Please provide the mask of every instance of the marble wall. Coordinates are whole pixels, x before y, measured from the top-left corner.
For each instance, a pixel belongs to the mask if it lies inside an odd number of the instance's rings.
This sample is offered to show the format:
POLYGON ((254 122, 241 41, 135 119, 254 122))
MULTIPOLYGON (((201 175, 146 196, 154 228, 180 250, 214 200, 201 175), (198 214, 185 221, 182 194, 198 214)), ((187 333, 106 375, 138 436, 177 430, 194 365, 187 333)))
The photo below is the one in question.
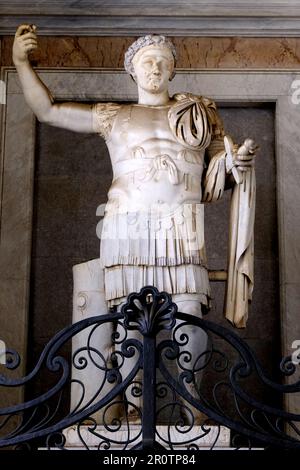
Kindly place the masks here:
MULTIPOLYGON (((255 68, 263 69, 274 68, 300 68, 300 38, 242 38, 234 37, 218 38, 173 37, 173 40, 178 52, 178 67, 186 69, 191 68, 236 68, 240 69, 255 68)), ((40 49, 32 55, 33 63, 38 67, 102 67, 123 68, 123 62, 124 52, 132 42, 134 38, 130 37, 47 37, 43 36, 39 38, 40 49)), ((3 36, 1 47, 1 65, 12 65, 11 52, 13 40, 12 36, 3 36)))

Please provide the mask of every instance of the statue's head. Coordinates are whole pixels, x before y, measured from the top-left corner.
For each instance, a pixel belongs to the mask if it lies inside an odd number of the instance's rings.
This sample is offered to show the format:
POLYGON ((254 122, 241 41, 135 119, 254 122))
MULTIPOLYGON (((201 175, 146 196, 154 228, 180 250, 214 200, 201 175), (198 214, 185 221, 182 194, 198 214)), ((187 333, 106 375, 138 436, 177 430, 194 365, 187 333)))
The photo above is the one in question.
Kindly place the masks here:
POLYGON ((174 70, 176 61, 176 51, 174 46, 170 40, 164 36, 154 35, 149 35, 139 38, 130 46, 125 54, 125 59, 124 63, 125 69, 141 87, 154 93, 159 93, 168 86, 168 82, 173 78, 175 74, 174 70))

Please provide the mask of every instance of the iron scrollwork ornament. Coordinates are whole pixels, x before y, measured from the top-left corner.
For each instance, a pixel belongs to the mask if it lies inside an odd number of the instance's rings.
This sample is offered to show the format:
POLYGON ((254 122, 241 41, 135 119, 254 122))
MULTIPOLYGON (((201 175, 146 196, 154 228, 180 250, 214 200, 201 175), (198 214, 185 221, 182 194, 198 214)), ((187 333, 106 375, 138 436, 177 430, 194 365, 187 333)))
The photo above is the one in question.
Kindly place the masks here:
POLYGON ((124 316, 124 325, 129 330, 138 330, 142 335, 147 336, 155 335, 160 331, 164 329, 171 330, 174 326, 176 322, 175 317, 177 310, 177 305, 173 303, 170 295, 165 292, 160 292, 154 287, 150 286, 146 286, 138 293, 133 293, 128 296, 128 301, 122 308, 122 312, 124 316))

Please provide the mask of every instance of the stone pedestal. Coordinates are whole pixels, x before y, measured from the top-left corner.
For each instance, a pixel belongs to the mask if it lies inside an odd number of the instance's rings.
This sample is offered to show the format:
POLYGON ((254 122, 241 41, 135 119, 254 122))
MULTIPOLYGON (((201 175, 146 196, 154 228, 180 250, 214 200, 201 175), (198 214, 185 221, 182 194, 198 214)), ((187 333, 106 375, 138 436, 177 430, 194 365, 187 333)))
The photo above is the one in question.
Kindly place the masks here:
MULTIPOLYGON (((83 440, 91 450, 103 449, 104 450, 120 450, 124 449, 126 442, 130 442, 126 448, 128 450, 136 445, 141 439, 141 426, 137 424, 130 424, 130 426, 122 425, 118 431, 112 432, 104 428, 104 426, 97 426, 94 430, 92 426, 84 425, 79 427, 75 425, 68 428, 63 431, 66 440, 65 447, 69 449, 83 449, 83 440), (105 449, 105 442, 110 442, 110 449, 105 449), (79 433, 82 439, 79 438, 79 433)), ((204 426, 204 430, 199 426, 194 426, 190 431, 188 426, 180 427, 161 425, 156 426, 157 434, 156 441, 164 446, 169 447, 166 442, 171 441, 173 444, 173 450, 185 450, 189 444, 193 444, 204 449, 217 448, 226 449, 230 447, 230 429, 223 426, 216 426, 208 425, 204 426)))
MULTIPOLYGON (((73 411, 80 407, 82 408, 92 401, 101 399, 113 389, 115 385, 109 383, 106 379, 106 367, 111 368, 111 360, 113 324, 108 322, 102 325, 94 326, 87 328, 75 335, 72 339, 72 355, 73 359, 72 370, 71 399, 71 410, 73 411), (87 361, 86 367, 81 367, 81 361, 87 361), (78 366, 78 368, 74 367, 74 364, 78 366), (90 350, 86 350, 89 346, 90 350)), ((103 270, 101 267, 99 258, 93 260, 73 266, 73 277, 74 281, 73 298, 73 324, 85 319, 95 316, 108 314, 104 291, 103 270)), ((101 410, 93 415, 99 425, 103 422, 102 411, 101 410)))

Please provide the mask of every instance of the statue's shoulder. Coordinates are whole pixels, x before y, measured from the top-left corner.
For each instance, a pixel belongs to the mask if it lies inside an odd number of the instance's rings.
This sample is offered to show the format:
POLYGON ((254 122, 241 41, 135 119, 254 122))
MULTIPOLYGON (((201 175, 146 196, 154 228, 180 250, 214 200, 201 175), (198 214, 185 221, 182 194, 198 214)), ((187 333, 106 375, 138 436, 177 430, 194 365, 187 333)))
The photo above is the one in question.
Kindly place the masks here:
MULTIPOLYGON (((212 136, 216 136, 224 134, 223 124, 218 112, 217 107, 215 101, 208 97, 205 97, 201 95, 195 95, 191 93, 177 93, 172 97, 175 103, 174 106, 175 110, 178 105, 178 109, 180 117, 183 113, 183 111, 187 111, 191 113, 192 119, 196 112, 191 112, 192 108, 196 107, 201 114, 206 116, 210 126, 212 136)), ((178 113, 174 112, 173 114, 171 111, 170 115, 178 113)))
POLYGON ((198 102, 202 103, 205 107, 212 109, 216 109, 216 105, 214 101, 211 98, 205 97, 201 95, 197 95, 190 93, 185 92, 183 93, 176 93, 172 98, 175 102, 190 101, 198 102))
POLYGON ((106 139, 107 139, 109 135, 117 115, 124 105, 114 102, 102 102, 100 103, 95 103, 92 108, 92 112, 93 128, 95 132, 99 134, 106 139))
POLYGON ((98 116, 102 116, 104 114, 109 114, 107 113, 113 114, 117 113, 122 107, 123 105, 119 103, 113 102, 98 102, 100 103, 95 103, 94 108, 93 106, 95 112, 98 116))
POLYGON ((200 95, 196 95, 191 93, 176 93, 172 98, 175 102, 175 106, 177 102, 178 103, 186 104, 188 108, 193 102, 198 103, 202 105, 201 107, 205 109, 209 120, 211 124, 215 124, 217 117, 217 107, 215 103, 211 98, 200 95))

